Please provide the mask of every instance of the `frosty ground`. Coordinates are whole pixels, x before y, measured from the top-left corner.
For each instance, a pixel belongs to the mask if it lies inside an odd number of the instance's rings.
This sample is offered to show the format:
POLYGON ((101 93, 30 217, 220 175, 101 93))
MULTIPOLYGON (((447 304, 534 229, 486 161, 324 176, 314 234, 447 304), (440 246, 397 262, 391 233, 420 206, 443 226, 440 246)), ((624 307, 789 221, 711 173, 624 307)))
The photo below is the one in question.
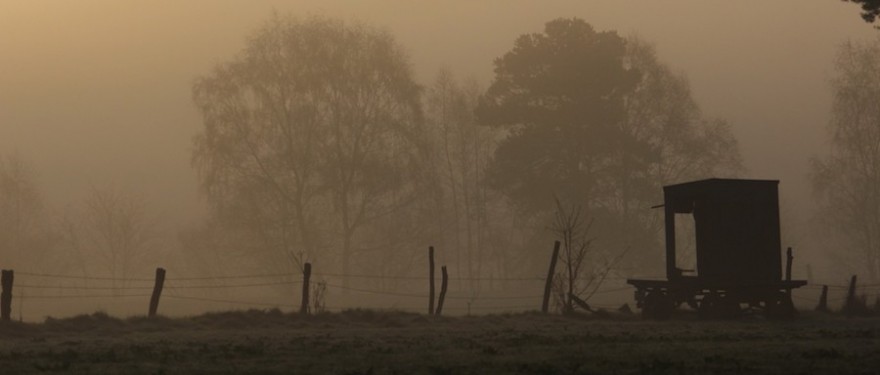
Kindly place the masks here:
POLYGON ((49 319, 40 324, 9 322, 0 325, 0 368, 3 373, 137 373, 148 374, 213 373, 416 374, 644 374, 711 373, 870 374, 880 370, 880 318, 846 318, 834 315, 808 313, 791 322, 765 320, 755 316, 733 321, 701 321, 687 315, 665 322, 646 321, 636 316, 584 316, 568 317, 533 313, 463 317, 431 317, 410 313, 355 310, 306 317, 278 312, 253 310, 209 314, 186 318, 114 318, 100 313, 63 319, 49 319))

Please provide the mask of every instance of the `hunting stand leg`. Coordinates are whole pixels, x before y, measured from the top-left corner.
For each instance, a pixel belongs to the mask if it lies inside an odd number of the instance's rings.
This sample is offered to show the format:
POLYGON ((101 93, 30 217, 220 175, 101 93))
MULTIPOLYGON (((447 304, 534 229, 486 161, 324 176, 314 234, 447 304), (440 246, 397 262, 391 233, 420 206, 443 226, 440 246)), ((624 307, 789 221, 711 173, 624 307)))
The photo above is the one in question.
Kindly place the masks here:
POLYGON ((659 289, 654 289, 652 290, 648 290, 642 302, 642 312, 643 316, 650 319, 663 320, 668 319, 672 314, 675 308, 675 304, 666 291, 659 289))
POLYGON ((779 292, 775 297, 765 301, 765 316, 772 319, 780 319, 784 320, 793 319, 796 311, 791 298, 791 291, 789 290, 785 292, 779 292))
POLYGON ((732 298, 717 291, 712 291, 704 296, 700 302, 698 308, 698 313, 701 318, 716 319, 718 318, 725 319, 735 318, 739 316, 742 311, 737 301, 732 298))

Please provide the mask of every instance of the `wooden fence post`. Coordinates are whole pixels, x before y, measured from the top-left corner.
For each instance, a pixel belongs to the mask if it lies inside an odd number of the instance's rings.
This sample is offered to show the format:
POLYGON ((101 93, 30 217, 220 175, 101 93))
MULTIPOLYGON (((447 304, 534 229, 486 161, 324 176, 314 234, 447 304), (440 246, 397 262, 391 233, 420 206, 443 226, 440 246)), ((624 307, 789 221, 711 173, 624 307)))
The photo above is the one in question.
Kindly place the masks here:
POLYGON ((435 291, 434 268, 434 248, 432 245, 429 249, 429 300, 428 315, 434 315, 434 301, 435 291))
POLYGON ((446 293, 447 292, 448 280, 447 268, 445 265, 441 267, 442 280, 441 285, 441 289, 438 301, 438 303, 435 315, 441 315, 446 293))
POLYGON ((792 264, 793 260, 792 249, 791 247, 788 247, 786 252, 787 256, 786 268, 785 273, 785 280, 787 281, 791 281, 792 274, 792 264))
POLYGON ((311 268, 311 264, 308 262, 304 264, 303 275, 303 279, 302 298, 301 305, 300 314, 305 315, 309 314, 309 304, 310 284, 311 268))
POLYGON ((547 277, 546 279, 542 307, 542 313, 547 313, 549 306, 549 301, 553 279, 555 272, 555 267, 557 262, 560 245, 560 241, 555 241, 553 253, 551 259, 547 277))
POLYGON ((856 286, 857 276, 853 275, 849 284, 847 295, 842 311, 845 315, 850 316, 856 314, 858 309, 857 305, 856 290, 856 286))
POLYGON ((150 302, 148 316, 153 317, 156 315, 160 298, 164 283, 166 270, 162 268, 157 268, 154 287, 150 302))
POLYGON ((0 273, 0 284, 2 284, 2 292, 0 292, 0 318, 4 321, 9 321, 11 317, 12 287, 13 287, 14 271, 12 270, 2 270, 0 273))
POLYGON ((822 291, 821 293, 819 302, 815 309, 816 311, 827 312, 828 312, 827 301, 828 287, 827 285, 823 285, 822 291))

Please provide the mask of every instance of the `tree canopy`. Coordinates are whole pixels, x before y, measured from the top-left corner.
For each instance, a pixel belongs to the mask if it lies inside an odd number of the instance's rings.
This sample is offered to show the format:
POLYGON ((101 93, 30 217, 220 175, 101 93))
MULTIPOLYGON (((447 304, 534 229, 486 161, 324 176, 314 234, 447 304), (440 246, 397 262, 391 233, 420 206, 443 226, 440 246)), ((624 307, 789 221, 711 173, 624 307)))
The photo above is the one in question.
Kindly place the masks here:
POLYGON ((601 155, 609 155, 625 138, 617 124, 625 118, 624 97, 635 90, 639 74, 622 63, 626 53, 626 42, 614 32, 596 32, 589 24, 577 19, 559 19, 547 23, 545 33, 523 35, 517 39, 512 50, 495 61, 495 79, 483 97, 477 112, 483 124, 511 126, 511 134, 497 149, 493 171, 494 184, 525 205, 536 203, 533 198, 551 199, 554 193, 567 197, 591 194, 590 186, 596 184, 609 165, 598 160, 601 155))
POLYGON ((613 32, 599 32, 583 20, 575 18, 549 21, 543 33, 527 34, 517 39, 512 50, 495 60, 495 79, 481 100, 477 113, 481 123, 506 128, 509 134, 499 145, 489 172, 493 186, 502 191, 524 211, 533 215, 552 211, 554 195, 564 202, 583 206, 586 214, 596 219, 597 230, 611 237, 649 242, 656 238, 656 225, 647 208, 661 200, 660 185, 689 179, 735 174, 741 167, 737 145, 724 122, 705 118, 691 97, 687 80, 657 61, 653 48, 638 39, 626 39, 613 32))

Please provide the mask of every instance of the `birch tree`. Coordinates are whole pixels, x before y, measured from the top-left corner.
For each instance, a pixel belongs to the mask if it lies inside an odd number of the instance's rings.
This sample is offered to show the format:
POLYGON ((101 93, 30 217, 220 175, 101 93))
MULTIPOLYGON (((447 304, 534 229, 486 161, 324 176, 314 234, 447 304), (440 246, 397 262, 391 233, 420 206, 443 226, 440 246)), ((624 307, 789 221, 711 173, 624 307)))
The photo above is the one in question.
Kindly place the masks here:
POLYGON ((870 43, 848 42, 842 45, 838 53, 832 85, 833 93, 832 116, 827 128, 830 148, 827 155, 813 159, 811 175, 813 188, 819 204, 818 220, 838 242, 839 250, 832 255, 848 267, 856 269, 863 268, 875 283, 880 277, 880 39, 870 43))
POLYGON ((193 95, 205 125, 195 141, 194 163, 214 215, 245 235, 244 251, 272 266, 290 267, 306 258, 339 259, 343 274, 351 274, 351 265, 358 250, 358 237, 367 225, 411 203, 415 188, 408 176, 417 168, 419 128, 421 119, 420 88, 414 83, 407 57, 390 34, 368 26, 319 17, 300 20, 291 17, 275 16, 253 35, 240 55, 197 81, 193 95))

